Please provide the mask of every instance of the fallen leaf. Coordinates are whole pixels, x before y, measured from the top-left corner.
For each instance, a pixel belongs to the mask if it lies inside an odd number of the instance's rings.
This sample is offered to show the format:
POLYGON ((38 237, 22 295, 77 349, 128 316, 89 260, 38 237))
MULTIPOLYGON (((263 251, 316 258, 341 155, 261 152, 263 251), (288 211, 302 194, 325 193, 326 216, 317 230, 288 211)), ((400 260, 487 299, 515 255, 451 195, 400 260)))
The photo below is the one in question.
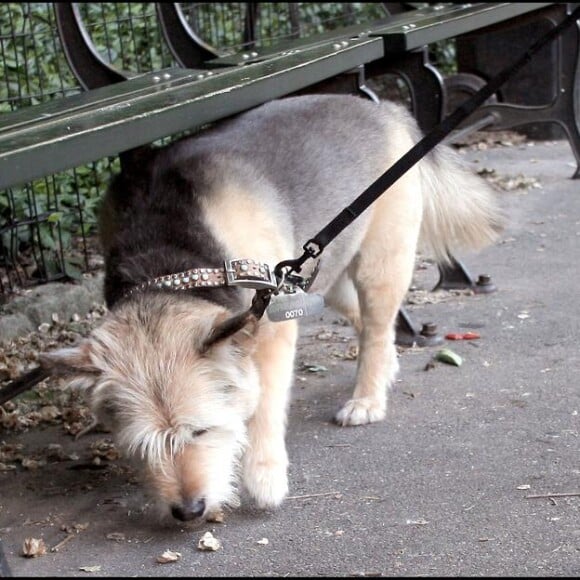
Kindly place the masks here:
POLYGON ((197 548, 202 551, 217 551, 221 546, 219 539, 215 538, 212 533, 208 531, 199 540, 197 548))
POLYGON ((80 572, 81 571, 88 572, 88 573, 99 572, 101 569, 101 565, 94 565, 92 566, 83 566, 79 567, 80 572))
POLYGON ((429 522, 427 520, 420 518, 422 519, 414 520, 408 520, 406 521, 407 525, 427 525, 429 522))
POLYGON ((333 332, 328 330, 323 330, 314 337, 318 340, 324 341, 325 340, 329 340, 333 338, 333 332))
POLYGON ((46 462, 42 460, 38 460, 29 458, 30 457, 26 457, 24 458, 23 458, 21 463, 23 468, 31 471, 39 469, 42 466, 46 464, 46 462))
POLYGON ((359 353, 359 349, 358 345, 350 345, 344 353, 343 358, 347 360, 356 360, 358 357, 359 353))
POLYGON ((328 371, 328 368, 322 365, 316 364, 303 363, 302 365, 302 369, 313 373, 321 372, 325 372, 328 371))
POLYGON ((523 190, 531 188, 541 188, 542 186, 540 182, 535 178, 531 177, 527 177, 521 174, 515 176, 503 175, 499 175, 492 168, 492 170, 485 168, 478 171, 479 174, 493 184, 506 191, 523 190))
POLYGON ((22 555, 31 558, 41 556, 47 554, 47 546, 42 538, 35 538, 29 537, 24 540, 22 548, 22 555))

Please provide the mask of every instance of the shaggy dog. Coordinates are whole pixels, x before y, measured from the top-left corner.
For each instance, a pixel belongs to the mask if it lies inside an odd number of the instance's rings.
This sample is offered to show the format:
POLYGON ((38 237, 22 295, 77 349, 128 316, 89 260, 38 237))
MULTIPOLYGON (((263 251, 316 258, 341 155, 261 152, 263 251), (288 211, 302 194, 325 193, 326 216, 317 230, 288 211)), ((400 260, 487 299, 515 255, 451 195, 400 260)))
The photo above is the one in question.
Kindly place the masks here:
MULTIPOLYGON (((83 390, 97 419, 111 428, 122 452, 137 459, 156 498, 180 522, 205 518, 226 505, 237 505, 238 476, 260 508, 279 506, 288 492, 285 428, 298 331, 296 320, 277 322, 248 314, 256 290, 230 282, 229 276, 263 278, 281 261, 299 256, 303 245, 421 138, 416 122, 403 106, 387 102, 377 104, 353 96, 312 95, 275 100, 201 133, 161 148, 147 148, 114 180, 103 203, 100 228, 106 264, 105 297, 109 311, 100 326, 79 346, 44 355, 41 363, 53 373, 69 376, 73 385, 83 390)), ((495 240, 502 220, 490 187, 464 167, 452 149, 440 145, 402 177, 325 249, 311 291, 324 294, 327 303, 351 322, 359 337, 358 371, 353 395, 335 415, 340 426, 362 425, 384 419, 387 406, 387 391, 399 370, 394 342, 396 317, 411 281, 419 241, 442 263, 455 249, 479 249, 495 240)))

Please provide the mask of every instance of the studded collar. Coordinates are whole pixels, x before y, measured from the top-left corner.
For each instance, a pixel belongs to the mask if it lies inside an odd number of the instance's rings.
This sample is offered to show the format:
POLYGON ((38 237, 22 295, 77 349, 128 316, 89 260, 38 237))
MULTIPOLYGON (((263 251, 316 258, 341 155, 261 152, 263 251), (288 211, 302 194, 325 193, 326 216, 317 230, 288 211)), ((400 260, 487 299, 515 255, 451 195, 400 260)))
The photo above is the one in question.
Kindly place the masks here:
POLYGON ((157 277, 136 286, 126 292, 125 297, 137 292, 153 289, 186 290, 196 288, 205 288, 229 286, 237 286, 252 289, 277 289, 278 285, 276 278, 268 264, 250 259, 227 260, 222 268, 195 268, 181 272, 157 277))

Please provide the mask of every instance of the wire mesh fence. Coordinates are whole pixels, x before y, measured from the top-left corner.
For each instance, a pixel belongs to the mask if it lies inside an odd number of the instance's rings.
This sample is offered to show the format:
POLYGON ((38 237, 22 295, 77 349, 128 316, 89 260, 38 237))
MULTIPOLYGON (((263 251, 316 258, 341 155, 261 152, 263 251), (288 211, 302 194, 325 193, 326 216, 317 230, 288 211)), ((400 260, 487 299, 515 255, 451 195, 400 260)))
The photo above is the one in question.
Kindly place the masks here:
POLYGON ((273 2, 260 4, 236 3, 180 3, 181 10, 191 29, 211 46, 225 53, 234 53, 253 47, 269 47, 284 39, 293 38, 306 38, 313 34, 320 33, 344 26, 385 17, 386 11, 381 3, 278 3, 273 2))
MULTIPOLYGON (((112 157, 28 183, 21 187, 0 191, 0 300, 21 289, 50 281, 78 278, 102 266, 96 238, 96 218, 101 197, 113 174, 120 170, 118 157, 112 157)), ((383 18, 386 13, 380 3, 180 3, 181 13, 192 31, 208 44, 223 53, 234 52, 250 47, 267 47, 285 38, 305 37, 340 26, 383 18)), ((59 37, 52 3, 7 3, 0 5, 0 114, 81 92, 80 85, 68 65, 59 37)), ((76 4, 92 48, 108 63, 128 77, 177 65, 164 39, 157 17, 155 3, 89 3, 76 4)))
POLYGON ((95 49, 107 62, 115 68, 131 75, 148 72, 176 65, 168 48, 164 42, 158 22, 154 3, 130 3, 79 3, 78 7, 84 25, 95 49))
MULTIPOLYGON (((27 184, 23 187, 11 189, 0 194, 0 292, 5 293, 19 287, 61 277, 67 273, 63 248, 67 245, 66 232, 59 222, 65 211, 72 210, 66 221, 83 231, 84 222, 90 217, 83 212, 73 187, 78 181, 76 172, 69 172, 64 180, 54 176, 27 184)), ((0 112, 4 113, 75 93, 79 90, 76 80, 69 69, 59 44, 53 10, 50 3, 3 3, 0 7, 0 66, 3 72, 0 87, 0 112)), ((80 268, 87 269, 88 265, 86 259, 80 268)))

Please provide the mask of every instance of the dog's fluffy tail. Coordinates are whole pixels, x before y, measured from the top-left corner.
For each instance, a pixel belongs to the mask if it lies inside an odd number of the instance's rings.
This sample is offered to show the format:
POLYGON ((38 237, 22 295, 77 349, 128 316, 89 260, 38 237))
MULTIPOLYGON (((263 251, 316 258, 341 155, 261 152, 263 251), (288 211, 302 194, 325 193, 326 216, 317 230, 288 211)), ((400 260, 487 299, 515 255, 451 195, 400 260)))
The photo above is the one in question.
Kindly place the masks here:
POLYGON ((504 225, 504 216, 499 206, 495 191, 487 182, 468 168, 461 157, 453 150, 446 146, 438 146, 418 164, 421 176, 424 210, 421 231, 421 248, 434 256, 439 263, 449 263, 450 255, 459 250, 479 250, 495 242, 504 225))

